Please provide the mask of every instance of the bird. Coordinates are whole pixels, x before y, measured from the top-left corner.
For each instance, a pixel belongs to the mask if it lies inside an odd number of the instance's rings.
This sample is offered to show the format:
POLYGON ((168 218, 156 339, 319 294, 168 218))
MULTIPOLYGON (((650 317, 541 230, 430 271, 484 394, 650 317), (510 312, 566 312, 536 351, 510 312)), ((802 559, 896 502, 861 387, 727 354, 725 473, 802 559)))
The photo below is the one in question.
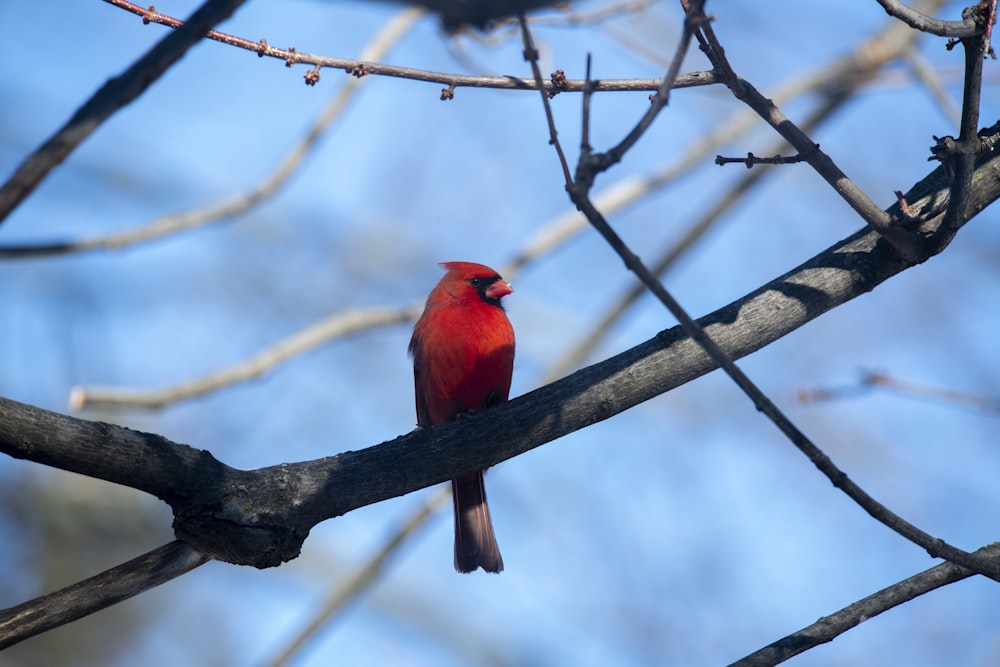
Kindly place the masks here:
MULTIPOLYGON (((496 271, 482 264, 454 261, 439 264, 447 272, 430 292, 423 312, 414 327, 408 350, 413 360, 416 412, 418 427, 438 426, 508 401, 516 346, 514 332, 501 301, 514 290, 496 271)), ((484 470, 452 479, 455 526, 454 567, 458 572, 469 573, 481 567, 486 572, 499 574, 504 568, 491 519, 484 486, 484 470)))

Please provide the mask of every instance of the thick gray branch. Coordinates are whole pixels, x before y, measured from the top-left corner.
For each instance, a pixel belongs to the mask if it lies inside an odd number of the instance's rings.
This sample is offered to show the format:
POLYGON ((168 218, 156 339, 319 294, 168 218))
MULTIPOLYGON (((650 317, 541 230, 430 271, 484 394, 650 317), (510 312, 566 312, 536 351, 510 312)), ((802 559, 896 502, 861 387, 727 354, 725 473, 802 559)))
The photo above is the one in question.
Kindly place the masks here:
MULTIPOLYGON (((408 493, 505 460, 624 411, 713 370, 715 366, 697 344, 674 327, 633 348, 489 411, 437 428, 420 430, 375 446, 314 461, 285 464, 251 471, 236 470, 217 461, 209 453, 125 428, 68 417, 0 398, 0 452, 130 486, 160 497, 174 508, 176 536, 208 555, 229 562, 267 567, 295 558, 312 525, 356 508, 408 493)), ((758 350, 831 309, 870 290, 908 266, 878 234, 866 228, 741 299, 699 320, 726 353, 736 360, 758 350)), ((912 219, 920 234, 931 234, 943 216, 949 184, 940 167, 906 194, 908 217, 895 206, 888 212, 899 219, 912 219)), ((1000 196, 1000 156, 982 154, 979 159, 966 216, 970 218, 1000 196)))

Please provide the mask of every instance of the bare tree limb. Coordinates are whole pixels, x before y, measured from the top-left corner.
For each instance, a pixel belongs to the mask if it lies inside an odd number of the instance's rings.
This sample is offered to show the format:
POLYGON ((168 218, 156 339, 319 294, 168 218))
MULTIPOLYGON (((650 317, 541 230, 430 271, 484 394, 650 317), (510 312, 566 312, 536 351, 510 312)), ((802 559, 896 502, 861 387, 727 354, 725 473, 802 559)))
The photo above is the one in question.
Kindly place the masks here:
MULTIPOLYGON (((255 53, 260 57, 281 59, 289 68, 297 64, 312 64, 316 68, 329 68, 338 69, 357 77, 372 75, 394 77, 444 85, 452 90, 463 87, 515 90, 538 90, 535 80, 511 76, 479 76, 442 73, 365 61, 323 56, 298 51, 293 47, 283 49, 272 46, 265 40, 256 41, 220 32, 214 31, 205 36, 220 42, 255 53)), ((659 79, 609 79, 593 83, 595 89, 602 92, 643 91, 656 91, 663 81, 659 79)), ((161 13, 154 12, 126 0, 104 0, 141 17, 147 22, 157 23, 174 28, 182 26, 184 22, 161 13)), ((678 76, 675 87, 680 88, 715 84, 720 82, 712 72, 695 72, 678 76)), ((584 80, 569 79, 558 88, 559 92, 582 92, 584 80)), ((546 81, 542 84, 547 91, 555 89, 551 81, 546 81)))
MULTIPOLYGON (((733 663, 728 667, 772 667, 821 644, 831 641, 848 630, 880 614, 929 592, 972 576, 976 573, 951 562, 946 562, 885 588, 846 607, 733 663)), ((973 552, 976 557, 985 560, 1000 561, 1000 544, 994 543, 973 552)))
POLYGON ((0 611, 0 650, 36 635, 104 609, 182 575, 210 560, 183 542, 174 541, 119 566, 55 592, 10 608, 0 611))
MULTIPOLYGON (((245 471, 225 466, 206 453, 155 436, 61 416, 0 398, 0 451, 139 488, 163 498, 174 509, 176 534, 198 548, 179 543, 161 548, 156 561, 178 560, 175 577, 211 557, 264 567, 295 557, 312 524, 355 508, 509 458, 556 437, 604 419, 719 365, 729 368, 732 362, 856 295, 868 290, 911 265, 874 232, 866 229, 750 295, 696 323, 674 303, 689 336, 674 328, 639 346, 469 421, 417 432, 377 446, 316 461, 245 471)), ((896 206, 921 234, 935 234, 945 226, 951 234, 998 195, 1000 168, 994 155, 981 154, 969 151, 977 179, 969 178, 968 204, 941 207, 949 198, 950 166, 947 162, 907 194, 896 206)), ((948 557, 995 579, 1000 568, 992 553, 966 554, 927 534, 907 535, 908 525, 865 494, 860 504, 874 516, 925 547, 932 556, 948 557)), ((674 300, 626 246, 617 244, 624 259, 668 305, 674 300)), ((830 479, 857 500, 860 490, 827 460, 830 479)), ((9 622, 16 624, 40 610, 39 599, 19 606, 9 622)), ((113 605, 115 583, 130 570, 123 570, 99 586, 113 605)), ((592 220, 599 216, 589 199, 590 178, 581 203, 592 220)), ((844 623, 859 622, 876 607, 845 614, 844 623)), ((612 242, 614 233, 604 220, 604 231, 612 242)), ((585 103, 593 91, 584 81, 585 103)), ((0 611, 0 638, 6 617, 0 611)))
POLYGON ((971 37, 982 30, 972 20, 966 19, 959 21, 946 21, 935 19, 920 11, 914 10, 898 0, 876 0, 883 8, 887 14, 902 21, 911 27, 917 30, 944 37, 960 38, 971 37))
POLYGON ((191 16, 182 28, 168 35, 124 72, 106 83, 72 116, 68 122, 21 164, 15 172, 0 188, 0 223, 40 184, 42 180, 111 115, 137 98, 211 28, 231 15, 242 4, 244 0, 207 0, 191 16))

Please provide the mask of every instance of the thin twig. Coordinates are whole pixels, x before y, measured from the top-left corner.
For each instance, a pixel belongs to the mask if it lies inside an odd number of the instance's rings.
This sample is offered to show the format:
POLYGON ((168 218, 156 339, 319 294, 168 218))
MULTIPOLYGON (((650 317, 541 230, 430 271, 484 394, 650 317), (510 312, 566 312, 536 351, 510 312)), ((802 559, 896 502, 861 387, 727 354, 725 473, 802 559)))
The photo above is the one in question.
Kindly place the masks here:
MULTIPOLYGON (((722 146, 732 143, 753 129, 759 116, 750 108, 744 108, 717 124, 717 128, 691 145, 680 159, 647 176, 635 175, 623 178, 592 196, 593 204, 607 216, 623 210, 702 164, 706 156, 712 155, 722 146)), ((873 36, 854 52, 844 56, 833 63, 805 76, 795 78, 778 87, 769 97, 777 104, 782 104, 803 94, 852 88, 858 79, 869 80, 870 75, 910 47, 918 34, 894 20, 888 22, 887 28, 873 36)), ((557 247, 588 227, 589 223, 574 207, 541 226, 503 272, 505 276, 557 247)), ((943 4, 943 0, 936 0, 922 5, 935 8, 943 4)))
MULTIPOLYGON (((651 100, 650 106, 636 124, 618 144, 604 153, 593 153, 587 150, 587 162, 583 164, 593 165, 582 171, 591 179, 620 161, 650 127, 661 110, 668 104, 670 92, 676 85, 684 55, 687 53, 693 32, 693 20, 702 20, 695 17, 703 16, 702 10, 705 0, 690 0, 691 7, 685 12, 684 28, 673 58, 660 86, 651 100)), ((590 81, 590 60, 588 55, 588 81, 590 81)), ((586 112, 589 116, 589 99, 585 104, 586 112)), ((595 89, 591 86, 587 92, 592 93, 595 89)), ((581 175, 578 169, 577 178, 581 175)))
POLYGON ((801 154, 786 156, 779 154, 775 154, 770 157, 755 156, 752 152, 748 152, 746 157, 726 157, 718 154, 715 159, 715 164, 720 166, 724 165, 737 163, 742 164, 749 169, 757 165, 775 165, 794 164, 805 161, 805 157, 801 154))
MULTIPOLYGON (((256 41, 214 31, 206 36, 222 43, 255 53, 259 56, 278 59, 290 67, 296 64, 306 64, 321 68, 339 69, 356 76, 378 75, 446 85, 453 89, 461 87, 502 89, 511 90, 537 90, 538 84, 533 80, 510 76, 475 76, 445 73, 388 65, 379 63, 323 56, 298 51, 293 47, 283 49, 272 46, 264 39, 256 41)), ((593 85, 602 92, 643 91, 655 91, 661 87, 662 79, 608 79, 593 85)), ((174 28, 183 25, 182 21, 157 12, 151 15, 148 9, 124 0, 103 0, 150 21, 174 28)), ((694 72, 678 77, 674 87, 679 88, 714 84, 719 82, 711 72, 694 72)), ((559 88, 564 92, 582 92, 584 80, 566 80, 565 88, 559 88)), ((547 90, 553 89, 551 82, 543 82, 542 86, 547 90)))
POLYGON ((566 189, 570 188, 572 184, 572 176, 565 156, 559 141, 550 103, 550 93, 545 90, 541 72, 538 62, 538 52, 534 45, 532 37, 525 17, 523 13, 518 15, 524 49, 524 59, 530 63, 536 85, 540 92, 548 126, 550 137, 549 143, 555 147, 563 173, 566 189))
POLYGON ((207 0, 191 16, 182 28, 164 38, 120 75, 106 82, 61 128, 30 155, 0 188, 0 222, 6 219, 19 204, 100 125, 117 111, 137 98, 209 30, 215 25, 229 17, 245 0, 207 0))
POLYGON ((864 383, 870 386, 877 387, 902 394, 923 398, 937 402, 949 402, 970 407, 989 412, 1000 412, 1000 398, 992 398, 918 382, 905 380, 888 375, 884 373, 868 372, 864 379, 864 383))

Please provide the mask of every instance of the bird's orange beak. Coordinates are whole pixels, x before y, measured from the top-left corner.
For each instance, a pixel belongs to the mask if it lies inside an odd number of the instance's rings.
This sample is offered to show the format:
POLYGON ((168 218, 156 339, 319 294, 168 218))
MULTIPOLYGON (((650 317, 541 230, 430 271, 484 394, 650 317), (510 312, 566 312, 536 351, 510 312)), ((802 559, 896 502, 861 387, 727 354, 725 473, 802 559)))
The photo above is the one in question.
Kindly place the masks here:
POLYGON ((499 279, 490 285, 485 292, 485 296, 490 299, 499 298, 511 294, 514 290, 511 284, 501 279, 499 279))

